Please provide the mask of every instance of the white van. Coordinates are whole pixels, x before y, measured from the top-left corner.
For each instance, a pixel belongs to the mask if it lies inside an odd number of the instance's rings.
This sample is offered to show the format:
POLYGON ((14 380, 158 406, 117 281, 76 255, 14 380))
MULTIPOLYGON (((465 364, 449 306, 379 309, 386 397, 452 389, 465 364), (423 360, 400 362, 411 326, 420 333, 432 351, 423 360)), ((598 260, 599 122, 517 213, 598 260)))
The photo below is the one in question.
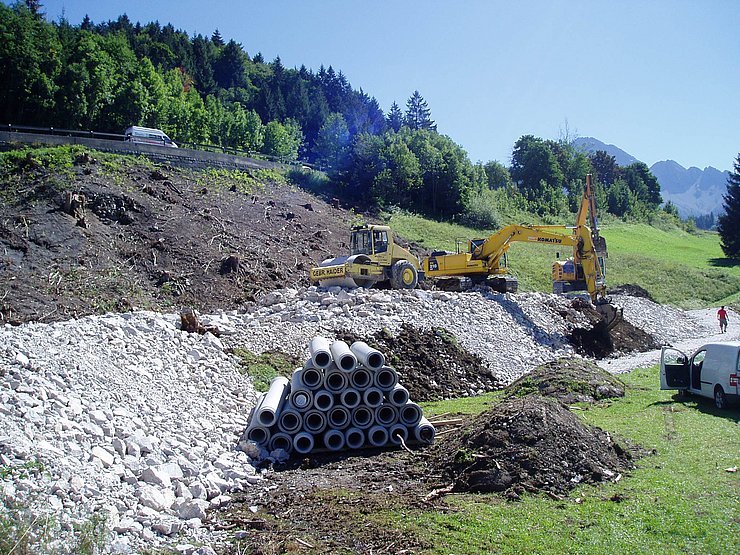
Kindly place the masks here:
POLYGON ((173 141, 162 131, 157 129, 135 126, 131 126, 125 130, 124 134, 125 136, 124 141, 135 143, 146 144, 169 147, 174 148, 178 148, 177 144, 173 141))
POLYGON ((674 389, 684 393, 690 393, 714 399, 717 408, 725 408, 730 404, 738 401, 738 376, 740 372, 740 341, 723 343, 710 343, 701 347, 690 357, 673 347, 663 347, 661 353, 660 376, 661 389, 674 389))

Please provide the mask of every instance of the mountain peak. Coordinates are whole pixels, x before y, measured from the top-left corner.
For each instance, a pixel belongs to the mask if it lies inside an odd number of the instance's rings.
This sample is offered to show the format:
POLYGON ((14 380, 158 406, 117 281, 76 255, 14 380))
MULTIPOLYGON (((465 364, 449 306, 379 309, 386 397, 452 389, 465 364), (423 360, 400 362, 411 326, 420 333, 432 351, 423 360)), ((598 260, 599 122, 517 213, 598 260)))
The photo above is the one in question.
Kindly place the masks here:
POLYGON ((605 143, 592 137, 580 137, 574 140, 573 145, 582 152, 593 153, 597 151, 604 151, 608 154, 616 159, 616 163, 621 166, 628 166, 639 161, 638 159, 614 145, 605 143))

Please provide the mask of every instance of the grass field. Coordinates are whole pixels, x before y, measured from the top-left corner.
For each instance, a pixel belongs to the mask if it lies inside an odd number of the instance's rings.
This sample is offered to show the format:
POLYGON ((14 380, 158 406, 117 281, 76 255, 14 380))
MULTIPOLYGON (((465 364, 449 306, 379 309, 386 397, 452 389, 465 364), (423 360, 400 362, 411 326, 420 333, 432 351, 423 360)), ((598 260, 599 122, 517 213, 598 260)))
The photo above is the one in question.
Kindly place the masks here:
MULTIPOLYGON (((642 224, 615 223, 602 226, 602 234, 608 242, 607 287, 625 284, 636 284, 648 290, 657 302, 688 308, 740 303, 740 263, 724 258, 719 243, 719 237, 716 233, 700 231, 694 235, 678 229, 666 231, 642 224)), ((399 235, 420 245, 430 251, 434 249, 456 250, 456 239, 479 238, 489 235, 491 230, 476 230, 453 224, 435 222, 404 213, 394 213, 388 216, 387 221, 399 235)), ((513 243, 508 252, 510 272, 519 279, 520 291, 551 291, 550 268, 557 255, 562 259, 570 254, 562 248, 539 244, 513 243)))
MULTIPOLYGON (((411 530, 439 546, 427 552, 436 554, 521 553, 558 554, 623 554, 652 553, 723 554, 740 552, 740 475, 725 470, 738 466, 740 455, 738 439, 738 411, 717 411, 709 400, 674 400, 672 392, 658 390, 657 368, 635 371, 622 377, 628 386, 626 397, 600 406, 584 406, 577 412, 587 423, 598 426, 652 453, 638 460, 636 468, 618 482, 595 486, 579 486, 562 502, 543 496, 528 495, 518 502, 506 501, 495 495, 459 495, 446 498, 455 511, 449 512, 432 511, 393 516, 394 523, 411 530)), ((457 400, 425 404, 425 413, 436 414, 450 411, 481 412, 496 397, 492 394, 463 402, 457 400)))

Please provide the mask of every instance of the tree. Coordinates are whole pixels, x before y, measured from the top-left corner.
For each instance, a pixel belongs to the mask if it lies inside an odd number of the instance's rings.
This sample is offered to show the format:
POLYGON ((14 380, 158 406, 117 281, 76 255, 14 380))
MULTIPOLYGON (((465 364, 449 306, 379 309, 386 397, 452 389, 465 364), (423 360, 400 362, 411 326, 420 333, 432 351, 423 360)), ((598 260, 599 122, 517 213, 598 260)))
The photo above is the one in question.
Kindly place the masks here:
POLYGON ((589 156, 595 177, 599 182, 608 187, 612 185, 615 181, 615 180, 621 176, 619 167, 616 162, 616 158, 608 154, 607 151, 599 150, 589 156))
POLYGON ((245 72, 246 63, 245 56, 241 46, 232 39, 222 48, 214 65, 214 77, 217 84, 221 87, 226 89, 234 87, 245 87, 247 84, 245 72))
POLYGON ((303 135, 299 125, 293 120, 287 120, 284 125, 277 121, 271 121, 265 126, 264 145, 264 153, 289 160, 297 160, 300 149, 303 145, 303 135))
POLYGON ((517 185, 520 191, 528 201, 536 201, 547 192, 549 197, 556 198, 555 190, 562 192, 564 181, 564 176, 555 156, 549 146, 542 139, 529 135, 520 138, 515 144, 512 156, 512 165, 510 169, 511 178, 517 185), (554 191, 545 191, 542 186, 544 182, 554 191))
POLYGON ((436 125, 430 116, 431 113, 426 102, 416 89, 407 102, 407 108, 404 120, 404 124, 414 130, 424 129, 436 131, 436 125))
POLYGON ((740 154, 738 154, 734 166, 734 170, 728 178, 727 192, 724 196, 724 204, 723 202, 724 213, 718 217, 717 229, 721 239, 721 247, 726 256, 732 258, 740 258, 740 154))
POLYGON ((339 113, 330 113, 319 132, 314 149, 317 161, 336 171, 340 169, 344 162, 350 145, 350 134, 343 116, 339 113))
POLYGON ((485 174, 488 188, 494 190, 512 186, 512 180, 508 170, 504 165, 496 161, 488 161, 483 167, 485 174))
POLYGON ((212 35, 211 40, 215 46, 219 48, 224 46, 225 43, 218 29, 216 29, 212 35))
POLYGON ((657 208, 662 202, 662 198, 659 184, 656 177, 651 173, 647 165, 642 162, 636 162, 624 168, 624 179, 632 192, 633 192, 638 200, 644 203, 652 209, 657 208))
POLYGON ((395 100, 392 104, 386 119, 387 124, 389 128, 396 132, 398 132, 403 124, 404 120, 403 118, 403 114, 395 100))

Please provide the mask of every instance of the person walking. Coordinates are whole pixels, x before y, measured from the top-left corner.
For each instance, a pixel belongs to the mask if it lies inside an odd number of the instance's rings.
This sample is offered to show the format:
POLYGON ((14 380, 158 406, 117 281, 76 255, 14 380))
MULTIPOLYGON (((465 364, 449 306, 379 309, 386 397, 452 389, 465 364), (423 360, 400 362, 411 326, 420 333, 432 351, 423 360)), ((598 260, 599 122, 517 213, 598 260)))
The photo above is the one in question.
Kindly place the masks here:
POLYGON ((721 333, 726 333, 728 320, 728 316, 724 306, 721 306, 717 313, 721 333))

